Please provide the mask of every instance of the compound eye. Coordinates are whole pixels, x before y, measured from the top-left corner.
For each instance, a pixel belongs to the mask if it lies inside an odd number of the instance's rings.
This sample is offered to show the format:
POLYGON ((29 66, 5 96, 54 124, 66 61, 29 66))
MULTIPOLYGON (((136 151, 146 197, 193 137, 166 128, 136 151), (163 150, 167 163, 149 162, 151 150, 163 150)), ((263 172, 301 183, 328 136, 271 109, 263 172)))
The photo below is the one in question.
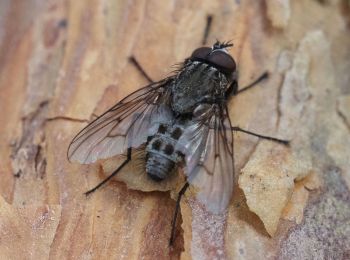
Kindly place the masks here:
POLYGON ((212 49, 213 48, 207 47, 202 47, 200 48, 199 48, 193 51, 193 54, 192 52, 191 58, 198 59, 207 59, 207 56, 211 53, 212 49))
POLYGON ((233 58, 228 54, 222 51, 213 51, 207 59, 210 63, 214 64, 226 70, 231 73, 235 71, 236 69, 236 64, 233 58))

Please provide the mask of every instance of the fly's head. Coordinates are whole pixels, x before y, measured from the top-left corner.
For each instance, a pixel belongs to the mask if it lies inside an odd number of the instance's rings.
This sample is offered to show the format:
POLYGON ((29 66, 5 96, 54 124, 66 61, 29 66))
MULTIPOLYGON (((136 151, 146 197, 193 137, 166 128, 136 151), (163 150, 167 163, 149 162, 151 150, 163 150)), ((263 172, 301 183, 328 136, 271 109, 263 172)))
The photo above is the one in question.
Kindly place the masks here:
POLYGON ((195 50, 192 54, 189 60, 193 62, 196 61, 202 62, 211 66, 215 68, 226 76, 227 76, 228 80, 233 77, 236 71, 236 63, 232 56, 228 53, 227 48, 233 46, 233 44, 227 43, 221 43, 218 41, 211 47, 202 47, 195 50))
POLYGON ((227 90, 236 77, 236 64, 232 56, 228 53, 227 48, 232 46, 233 44, 216 42, 212 47, 202 47, 195 50, 189 58, 185 60, 184 64, 172 86, 172 109, 178 114, 192 114, 196 107, 202 103, 216 103, 221 100, 225 99, 227 90))

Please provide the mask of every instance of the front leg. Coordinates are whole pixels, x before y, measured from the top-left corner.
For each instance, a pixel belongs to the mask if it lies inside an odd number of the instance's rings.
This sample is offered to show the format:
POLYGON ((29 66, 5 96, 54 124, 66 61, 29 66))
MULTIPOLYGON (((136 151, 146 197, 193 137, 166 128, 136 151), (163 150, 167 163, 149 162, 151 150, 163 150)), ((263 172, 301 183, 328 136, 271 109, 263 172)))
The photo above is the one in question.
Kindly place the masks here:
POLYGON ((236 79, 234 79, 232 83, 230 85, 226 91, 225 95, 226 99, 229 99, 229 97, 234 96, 237 94, 238 90, 238 83, 236 79))
POLYGON ((228 88, 225 95, 226 95, 226 98, 228 98, 231 96, 235 96, 255 86, 261 82, 262 81, 268 78, 269 75, 268 72, 265 72, 261 75, 254 81, 248 85, 240 89, 238 89, 238 83, 237 79, 234 79, 230 86, 228 88))

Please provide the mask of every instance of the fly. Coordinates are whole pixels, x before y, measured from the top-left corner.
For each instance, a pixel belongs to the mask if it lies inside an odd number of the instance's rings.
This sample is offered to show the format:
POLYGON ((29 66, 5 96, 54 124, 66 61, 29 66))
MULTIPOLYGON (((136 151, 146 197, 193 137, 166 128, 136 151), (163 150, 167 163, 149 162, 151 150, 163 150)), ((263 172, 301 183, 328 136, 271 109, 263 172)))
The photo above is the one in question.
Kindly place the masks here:
POLYGON ((98 185, 85 194, 90 194, 116 175, 121 169, 131 161, 133 151, 144 146, 146 157, 144 171, 153 181, 160 182, 165 179, 178 168, 183 167, 188 180, 179 193, 174 214, 170 243, 174 240, 175 225, 181 198, 191 184, 199 189, 198 199, 210 212, 219 213, 226 209, 232 196, 234 178, 233 131, 237 131, 283 144, 288 145, 288 141, 254 133, 232 125, 229 116, 227 105, 230 98, 252 87, 268 76, 266 72, 255 81, 242 89, 238 89, 236 63, 227 50, 232 44, 218 41, 211 47, 201 47, 193 51, 192 55, 183 62, 174 74, 157 82, 153 82, 129 95, 123 99, 80 131, 72 141, 68 149, 68 157, 70 161, 88 164, 120 154, 126 154, 126 158, 116 170, 98 185))

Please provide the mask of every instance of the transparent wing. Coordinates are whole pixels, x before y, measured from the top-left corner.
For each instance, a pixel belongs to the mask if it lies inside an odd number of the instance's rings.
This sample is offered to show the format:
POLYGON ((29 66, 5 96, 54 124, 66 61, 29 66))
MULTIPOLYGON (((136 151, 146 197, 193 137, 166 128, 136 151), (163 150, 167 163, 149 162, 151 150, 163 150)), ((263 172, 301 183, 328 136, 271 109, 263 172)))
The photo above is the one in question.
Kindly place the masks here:
POLYGON ((227 108, 215 104, 213 105, 208 105, 207 109, 203 109, 186 128, 183 134, 180 138, 176 149, 182 152, 185 156, 186 165, 185 172, 188 177, 188 181, 195 186, 199 188, 198 199, 205 205, 207 209, 215 213, 219 213, 225 210, 229 203, 231 198, 233 189, 234 173, 233 144, 233 137, 230 120, 228 115, 227 108))
POLYGON ((75 136, 68 149, 67 155, 70 161, 76 161, 82 163, 92 163, 99 159, 103 159, 124 153, 128 147, 136 148, 147 141, 147 137, 153 135, 157 130, 160 122, 167 122, 173 118, 172 112, 168 105, 169 94, 168 87, 171 77, 160 82, 151 84, 134 92, 122 100, 88 125, 75 136))

